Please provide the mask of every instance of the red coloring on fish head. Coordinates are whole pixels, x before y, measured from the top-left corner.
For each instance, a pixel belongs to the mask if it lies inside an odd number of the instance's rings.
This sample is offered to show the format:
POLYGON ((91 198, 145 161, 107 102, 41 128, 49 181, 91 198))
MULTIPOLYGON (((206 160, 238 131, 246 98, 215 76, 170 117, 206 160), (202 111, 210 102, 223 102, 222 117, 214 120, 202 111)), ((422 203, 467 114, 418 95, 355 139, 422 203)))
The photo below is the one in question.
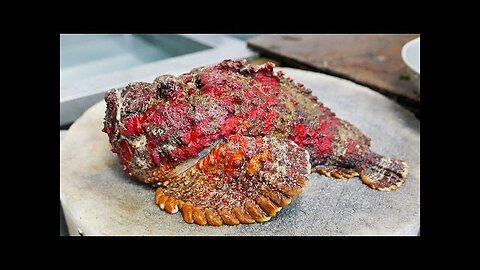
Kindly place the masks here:
POLYGON ((145 122, 145 117, 137 114, 130 117, 123 118, 121 121, 124 125, 120 125, 120 130, 119 128, 120 134, 121 134, 125 136, 130 136, 138 134, 143 134, 144 132, 143 126, 142 126, 145 122))
POLYGON ((355 140, 349 139, 348 143, 347 144, 346 151, 345 155, 348 156, 352 155, 356 150, 358 145, 358 144, 355 140))

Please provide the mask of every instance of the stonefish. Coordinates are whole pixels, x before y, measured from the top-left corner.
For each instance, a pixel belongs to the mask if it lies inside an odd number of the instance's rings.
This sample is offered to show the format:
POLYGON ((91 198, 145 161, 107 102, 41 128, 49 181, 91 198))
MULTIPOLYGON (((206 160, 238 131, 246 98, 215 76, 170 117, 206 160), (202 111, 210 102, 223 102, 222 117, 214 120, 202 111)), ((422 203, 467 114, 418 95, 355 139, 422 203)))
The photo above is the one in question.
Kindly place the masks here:
POLYGON ((113 152, 117 154, 125 172, 133 178, 156 187, 155 202, 168 213, 182 212, 184 222, 202 225, 233 225, 267 221, 300 194, 307 185, 309 173, 316 172, 329 177, 342 178, 360 177, 361 181, 373 189, 387 191, 396 190, 405 180, 408 168, 405 162, 375 153, 369 149, 370 139, 350 123, 339 118, 313 95, 309 89, 287 77, 281 71, 274 72, 272 62, 261 65, 248 65, 243 61, 226 60, 214 66, 197 68, 180 76, 162 75, 155 79, 153 83, 132 83, 122 89, 112 89, 107 92, 105 98, 107 105, 103 131, 108 134, 113 152))

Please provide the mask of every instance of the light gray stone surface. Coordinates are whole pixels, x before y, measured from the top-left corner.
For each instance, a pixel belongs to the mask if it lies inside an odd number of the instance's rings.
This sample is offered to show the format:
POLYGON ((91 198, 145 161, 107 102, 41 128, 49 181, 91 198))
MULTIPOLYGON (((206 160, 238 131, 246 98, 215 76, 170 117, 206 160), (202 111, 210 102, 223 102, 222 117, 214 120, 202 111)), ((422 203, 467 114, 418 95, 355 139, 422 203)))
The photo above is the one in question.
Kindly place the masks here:
POLYGON ((105 106, 103 101, 90 109, 71 126, 62 143, 61 152, 61 187, 60 196, 69 229, 71 235, 79 235, 79 230, 85 235, 292 235, 418 235, 420 220, 420 123, 412 114, 394 102, 371 90, 348 81, 322 74, 287 68, 282 68, 286 75, 292 77, 295 81, 303 83, 341 118, 348 120, 372 138, 374 151, 386 155, 406 160, 410 167, 410 172, 404 185, 396 192, 381 192, 370 189, 357 178, 346 180, 331 179, 315 174, 310 175, 309 185, 303 193, 268 222, 261 224, 216 227, 188 224, 184 222, 180 213, 172 215, 160 210, 154 203, 154 190, 148 186, 130 180, 122 171, 116 157, 110 150, 107 135, 101 132, 105 106))

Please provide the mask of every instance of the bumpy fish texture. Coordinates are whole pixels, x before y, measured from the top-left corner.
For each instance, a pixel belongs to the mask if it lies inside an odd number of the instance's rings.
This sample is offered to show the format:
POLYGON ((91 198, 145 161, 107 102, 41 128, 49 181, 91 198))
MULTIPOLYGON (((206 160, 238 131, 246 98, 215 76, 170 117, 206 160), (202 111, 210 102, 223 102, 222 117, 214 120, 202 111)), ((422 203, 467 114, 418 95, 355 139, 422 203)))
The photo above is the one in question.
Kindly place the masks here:
POLYGON ((157 186, 156 203, 170 213, 181 210, 186 222, 213 225, 262 222, 267 220, 299 194, 279 189, 280 183, 300 187, 294 191, 301 191, 306 185, 305 171, 314 171, 330 177, 349 178, 357 176, 372 189, 394 191, 405 181, 408 167, 405 162, 375 153, 370 150, 370 139, 348 122, 338 118, 305 87, 273 69, 274 65, 269 63, 260 66, 246 65, 244 61, 226 60, 214 66, 198 68, 179 76, 163 75, 155 79, 153 83, 132 83, 123 89, 113 89, 107 92, 105 98, 107 105, 103 131, 108 134, 112 149, 117 155, 126 173, 137 180, 157 186), (214 203, 192 191, 203 188, 225 199, 214 203), (251 191, 234 193, 224 191, 233 183, 255 187, 251 191), (220 148, 228 154, 235 150, 243 159, 232 165, 237 155, 216 156, 220 148), (278 149, 283 149, 287 155, 293 155, 290 159, 281 155, 278 149), (271 165, 285 164, 273 173, 271 165), (252 145, 252 140, 261 143, 263 147, 252 145), (270 178, 267 186, 263 175, 270 178), (243 148, 234 143, 245 142, 243 148), (307 155, 294 155, 303 151, 307 155))
POLYGON ((297 145, 291 140, 272 137, 250 137, 238 135, 232 135, 228 139, 211 150, 209 154, 179 176, 163 182, 163 187, 157 189, 155 201, 161 208, 170 213, 174 213, 181 209, 185 221, 189 223, 217 225, 235 225, 241 223, 263 222, 268 220, 282 208, 288 205, 294 197, 301 193, 307 184, 310 171, 309 155, 307 151, 297 145))

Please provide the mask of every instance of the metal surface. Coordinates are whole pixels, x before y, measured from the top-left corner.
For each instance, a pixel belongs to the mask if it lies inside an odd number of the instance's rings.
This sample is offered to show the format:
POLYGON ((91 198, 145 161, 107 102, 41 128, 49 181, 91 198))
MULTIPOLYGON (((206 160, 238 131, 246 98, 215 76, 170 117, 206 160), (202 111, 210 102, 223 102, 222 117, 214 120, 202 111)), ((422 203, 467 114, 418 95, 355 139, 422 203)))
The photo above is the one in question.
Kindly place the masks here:
POLYGON ((186 34, 180 36, 212 48, 148 63, 97 76, 92 76, 89 74, 87 79, 79 80, 75 80, 70 83, 61 86, 60 91, 60 125, 64 125, 74 121, 89 107, 103 99, 103 95, 109 89, 124 86, 130 82, 141 81, 149 82, 159 75, 168 73, 174 75, 178 75, 200 66, 211 65, 226 59, 238 59, 247 58, 255 55, 255 53, 246 47, 246 43, 242 40, 225 35, 194 35, 186 34))
POLYGON ((95 76, 114 72, 173 57, 201 51, 212 48, 213 47, 180 35, 112 34, 76 35, 60 35, 60 86, 66 86, 80 79, 84 80, 95 76))

